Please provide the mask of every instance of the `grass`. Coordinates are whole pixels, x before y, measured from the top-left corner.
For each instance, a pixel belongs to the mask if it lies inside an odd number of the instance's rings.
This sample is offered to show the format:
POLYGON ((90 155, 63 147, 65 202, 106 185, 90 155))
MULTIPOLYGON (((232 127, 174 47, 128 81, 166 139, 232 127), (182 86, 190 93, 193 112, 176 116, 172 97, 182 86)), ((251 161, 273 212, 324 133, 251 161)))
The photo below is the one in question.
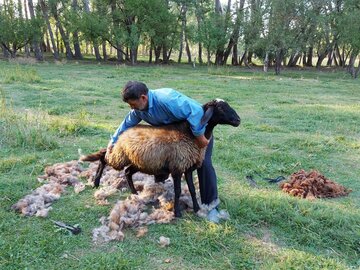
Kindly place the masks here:
POLYGON ((14 63, 0 62, 0 90, 1 94, 0 123, 0 269, 7 269, 110 269, 353 269, 360 268, 360 178, 360 82, 350 78, 345 72, 293 71, 284 71, 281 76, 235 68, 172 66, 133 67, 71 63, 19 65, 14 63), (215 148, 213 158, 218 177, 221 208, 229 211, 232 219, 219 225, 210 224, 190 213, 172 224, 150 226, 148 235, 138 240, 133 230, 127 230, 124 242, 95 246, 91 240, 91 231, 100 224, 98 219, 110 212, 111 206, 94 205, 93 189, 75 195, 70 189, 54 205, 48 219, 22 217, 10 210, 11 205, 40 185, 36 180, 46 165, 78 159, 78 148, 90 152, 106 145, 109 137, 128 111, 128 107, 120 101, 119 90, 129 80, 142 80, 151 88, 172 87, 179 90, 203 103, 217 97, 227 100, 238 112, 242 119, 242 125, 238 128, 220 126, 215 129, 215 148), (302 168, 306 170, 316 169, 331 179, 353 190, 347 198, 309 201, 291 197, 279 191, 278 187, 261 180, 261 177, 287 176, 302 168), (55 230, 50 219, 81 225, 84 232, 76 237, 55 230), (156 241, 162 235, 171 238, 171 246, 160 248, 156 241), (252 188, 244 177, 253 174, 259 188, 252 188))

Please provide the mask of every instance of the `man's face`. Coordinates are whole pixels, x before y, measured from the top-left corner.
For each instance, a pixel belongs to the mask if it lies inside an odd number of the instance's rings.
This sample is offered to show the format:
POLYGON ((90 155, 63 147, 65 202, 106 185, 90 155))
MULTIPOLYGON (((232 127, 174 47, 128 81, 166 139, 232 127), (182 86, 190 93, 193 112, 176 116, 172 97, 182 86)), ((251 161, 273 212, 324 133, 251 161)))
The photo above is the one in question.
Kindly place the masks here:
POLYGON ((143 111, 147 109, 148 103, 148 99, 147 95, 141 95, 139 99, 131 99, 127 101, 127 102, 131 108, 132 109, 143 111))

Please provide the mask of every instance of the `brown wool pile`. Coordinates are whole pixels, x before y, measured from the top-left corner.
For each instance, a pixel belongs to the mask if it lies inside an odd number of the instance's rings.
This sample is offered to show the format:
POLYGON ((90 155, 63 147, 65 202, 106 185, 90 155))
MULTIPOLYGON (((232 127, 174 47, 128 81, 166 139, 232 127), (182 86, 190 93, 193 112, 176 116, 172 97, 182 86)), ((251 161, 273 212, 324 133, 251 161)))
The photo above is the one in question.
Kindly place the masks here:
POLYGON ((293 173, 288 181, 280 184, 280 188, 285 192, 298 197, 310 199, 319 198, 332 198, 337 197, 344 196, 348 195, 351 190, 346 188, 339 184, 326 178, 325 176, 314 170, 310 171, 309 173, 301 169, 300 171, 293 173))

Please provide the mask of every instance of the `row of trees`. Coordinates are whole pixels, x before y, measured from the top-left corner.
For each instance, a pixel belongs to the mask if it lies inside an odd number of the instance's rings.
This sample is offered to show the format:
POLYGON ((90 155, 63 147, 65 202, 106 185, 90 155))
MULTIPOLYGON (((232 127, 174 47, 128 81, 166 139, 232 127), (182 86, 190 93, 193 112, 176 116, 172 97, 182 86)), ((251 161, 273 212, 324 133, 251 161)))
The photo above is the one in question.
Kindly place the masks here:
POLYGON ((278 75, 283 65, 291 67, 298 65, 313 66, 315 61, 315 66, 319 68, 324 65, 346 67, 353 77, 358 77, 360 65, 356 64, 360 51, 360 0, 229 0, 222 6, 220 0, 39 0, 4 0, 0 5, 0 43, 5 57, 15 57, 17 52, 22 51, 27 55, 34 54, 39 61, 43 60, 43 51, 51 51, 55 59, 59 59, 60 55, 69 59, 82 59, 84 52, 92 51, 98 61, 108 59, 110 47, 117 62, 137 64, 139 48, 146 49, 149 63, 167 63, 175 52, 179 63, 186 52, 188 62, 198 61, 222 65, 226 64, 252 66, 254 62, 262 64, 265 71, 273 66, 278 75))

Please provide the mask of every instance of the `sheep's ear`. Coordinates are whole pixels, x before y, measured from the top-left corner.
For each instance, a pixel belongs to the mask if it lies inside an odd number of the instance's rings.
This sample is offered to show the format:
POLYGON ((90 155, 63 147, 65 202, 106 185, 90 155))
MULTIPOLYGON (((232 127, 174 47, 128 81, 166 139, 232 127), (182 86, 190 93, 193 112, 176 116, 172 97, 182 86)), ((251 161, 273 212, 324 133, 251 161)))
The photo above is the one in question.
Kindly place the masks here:
POLYGON ((201 125, 205 125, 207 122, 208 124, 208 122, 212 116, 214 111, 214 107, 212 106, 211 106, 207 108, 201 120, 201 125))

